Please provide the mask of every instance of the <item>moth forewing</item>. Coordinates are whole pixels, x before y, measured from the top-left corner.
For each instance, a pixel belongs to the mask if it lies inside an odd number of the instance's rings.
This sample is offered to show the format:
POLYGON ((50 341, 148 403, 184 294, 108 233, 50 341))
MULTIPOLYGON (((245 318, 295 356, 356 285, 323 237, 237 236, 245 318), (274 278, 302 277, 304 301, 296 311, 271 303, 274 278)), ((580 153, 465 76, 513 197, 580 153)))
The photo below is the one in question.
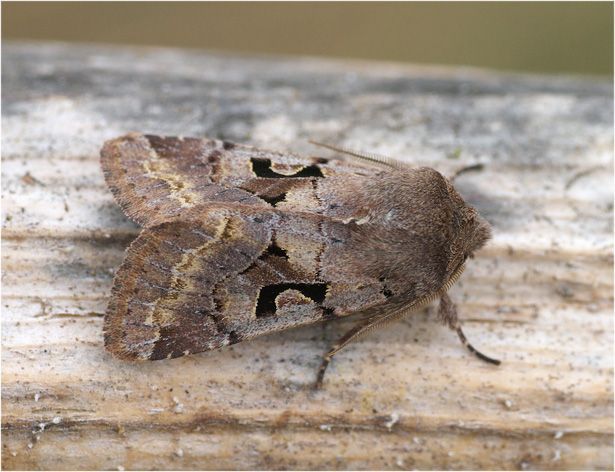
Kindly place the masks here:
MULTIPOLYGON (((157 360, 211 350, 269 333, 361 312, 371 314, 367 322, 354 328, 327 354, 319 375, 320 382, 329 359, 342 347, 360 335, 401 316, 429 300, 441 297, 441 316, 469 348, 446 292, 459 275, 465 258, 487 242, 490 228, 462 199, 447 180, 433 169, 398 166, 384 160, 384 168, 350 162, 334 165, 325 158, 308 158, 215 140, 131 134, 106 143, 101 152, 101 163, 107 184, 126 215, 145 227, 127 251, 126 258, 116 275, 105 320, 105 346, 120 358, 157 360)), ((360 158, 375 160, 373 155, 340 149, 360 158)))

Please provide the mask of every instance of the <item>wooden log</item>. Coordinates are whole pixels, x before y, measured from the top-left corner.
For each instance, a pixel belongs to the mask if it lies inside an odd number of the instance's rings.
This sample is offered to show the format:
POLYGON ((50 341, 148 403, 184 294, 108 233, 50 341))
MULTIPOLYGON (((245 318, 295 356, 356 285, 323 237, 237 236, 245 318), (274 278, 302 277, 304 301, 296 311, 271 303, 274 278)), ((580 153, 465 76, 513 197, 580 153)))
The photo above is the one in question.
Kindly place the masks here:
POLYGON ((6 469, 556 469, 613 469, 613 100, 610 81, 499 74, 488 71, 295 58, 243 57, 171 50, 14 43, 3 46, 2 147, 2 466, 6 469), (501 367, 485 365, 465 351, 452 332, 435 322, 433 307, 367 336, 336 356, 320 393, 310 390, 322 352, 354 321, 346 320, 289 331, 216 351, 168 361, 134 364, 115 360, 102 349, 102 320, 114 272, 139 229, 123 215, 103 182, 97 155, 104 141, 132 130, 169 135, 218 137, 274 149, 322 155, 306 141, 310 138, 388 155, 414 164, 431 166, 449 176, 466 165, 484 164, 481 170, 460 175, 456 187, 494 226, 494 239, 472 262, 451 295, 458 302, 467 335, 478 348, 503 360, 501 367))

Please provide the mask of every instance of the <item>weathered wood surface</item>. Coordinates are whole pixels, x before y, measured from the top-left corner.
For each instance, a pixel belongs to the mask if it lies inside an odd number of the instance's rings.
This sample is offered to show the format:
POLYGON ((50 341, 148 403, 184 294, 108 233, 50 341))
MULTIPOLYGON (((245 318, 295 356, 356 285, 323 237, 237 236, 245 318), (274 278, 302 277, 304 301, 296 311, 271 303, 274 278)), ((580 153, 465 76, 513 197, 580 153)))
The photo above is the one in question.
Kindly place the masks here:
POLYGON ((3 45, 2 112, 2 226, 2 466, 6 469, 233 469, 260 468, 383 469, 430 468, 613 469, 613 177, 613 105, 611 83, 568 78, 511 76, 471 70, 423 68, 358 62, 233 57, 172 50, 76 47, 53 44, 3 45), (115 360, 102 349, 101 327, 113 273, 139 229, 123 216, 103 182, 97 156, 103 141, 132 130, 162 134, 219 137, 276 149, 321 154, 306 142, 311 138, 395 156, 412 163, 431 166, 449 175, 464 165, 483 163, 483 170, 461 175, 456 186, 493 225, 495 238, 472 262, 451 295, 458 301, 467 334, 477 347, 504 360, 500 368, 483 364, 464 350, 452 332, 435 323, 431 308, 358 341, 335 359, 321 393, 310 392, 321 353, 352 321, 294 330, 218 351, 156 363, 131 364, 115 360))

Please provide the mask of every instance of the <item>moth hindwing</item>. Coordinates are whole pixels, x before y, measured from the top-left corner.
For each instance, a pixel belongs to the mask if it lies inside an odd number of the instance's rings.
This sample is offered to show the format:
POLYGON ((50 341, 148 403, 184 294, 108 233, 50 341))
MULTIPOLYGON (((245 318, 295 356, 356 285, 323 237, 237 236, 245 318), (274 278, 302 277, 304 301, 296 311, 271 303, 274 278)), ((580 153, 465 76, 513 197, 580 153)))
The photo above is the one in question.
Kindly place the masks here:
MULTIPOLYGON (((106 182, 125 214, 144 228, 130 247, 116 275, 104 325, 106 348, 119 358, 151 360, 170 358, 214 349, 276 331, 362 312, 370 323, 379 324, 425 302, 443 296, 466 259, 489 239, 489 226, 460 196, 443 176, 431 168, 386 167, 275 152, 217 140, 131 134, 105 143, 100 158, 106 182)), ((456 330, 458 326, 453 304, 442 303, 441 318, 456 330)), ((362 332, 358 327, 343 340, 340 347, 362 332)), ((325 358, 326 362, 339 349, 334 347, 325 358)))

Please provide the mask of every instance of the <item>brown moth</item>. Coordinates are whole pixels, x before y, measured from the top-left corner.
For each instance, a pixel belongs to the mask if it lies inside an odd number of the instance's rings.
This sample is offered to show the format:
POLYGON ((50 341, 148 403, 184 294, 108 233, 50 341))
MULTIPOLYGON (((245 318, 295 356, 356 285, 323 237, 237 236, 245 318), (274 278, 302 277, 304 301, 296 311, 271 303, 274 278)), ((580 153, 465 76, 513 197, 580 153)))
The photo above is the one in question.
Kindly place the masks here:
POLYGON ((325 354, 316 385, 320 385, 326 368, 333 355, 355 338, 440 298, 439 319, 455 331, 468 348, 486 362, 500 363, 476 351, 466 340, 459 323, 456 308, 446 293, 463 271, 465 260, 490 239, 490 227, 473 208, 467 205, 446 178, 432 168, 412 168, 379 156, 324 146, 368 161, 364 162, 298 156, 215 140, 131 134, 105 143, 100 156, 106 182, 125 214, 144 228, 128 249, 125 260, 116 274, 104 325, 106 348, 119 358, 133 360, 160 360, 215 349, 269 333, 321 321, 359 314, 363 319, 325 354))

